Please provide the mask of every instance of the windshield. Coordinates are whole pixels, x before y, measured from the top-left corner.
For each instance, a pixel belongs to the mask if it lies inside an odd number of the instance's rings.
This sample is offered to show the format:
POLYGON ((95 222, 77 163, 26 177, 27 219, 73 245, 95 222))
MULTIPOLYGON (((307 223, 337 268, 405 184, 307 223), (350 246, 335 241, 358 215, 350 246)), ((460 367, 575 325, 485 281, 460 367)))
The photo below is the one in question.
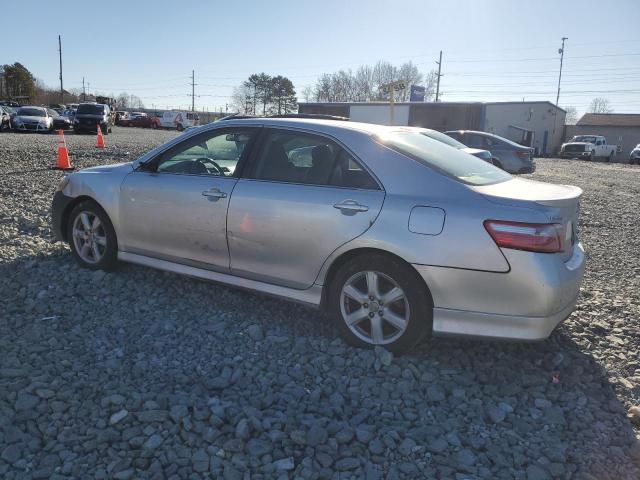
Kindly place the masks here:
POLYGON ((79 104, 76 114, 85 114, 102 115, 104 112, 104 106, 97 104, 79 104))
POLYGON ((594 136, 587 136, 584 135, 580 136, 574 136, 571 141, 577 142, 596 143, 596 137, 594 136))
POLYGON ((458 149, 462 149, 467 148, 464 144, 443 133, 433 130, 424 130, 420 132, 423 133, 422 134, 453 147, 458 149))
POLYGON ((26 116, 45 117, 46 115, 44 109, 36 108, 20 108, 17 113, 18 116, 26 116))
POLYGON ((420 131, 394 131, 383 135, 376 136, 376 140, 386 146, 446 175, 468 184, 475 185, 487 185, 506 181, 512 178, 510 174, 480 159, 444 144, 429 137, 420 131))

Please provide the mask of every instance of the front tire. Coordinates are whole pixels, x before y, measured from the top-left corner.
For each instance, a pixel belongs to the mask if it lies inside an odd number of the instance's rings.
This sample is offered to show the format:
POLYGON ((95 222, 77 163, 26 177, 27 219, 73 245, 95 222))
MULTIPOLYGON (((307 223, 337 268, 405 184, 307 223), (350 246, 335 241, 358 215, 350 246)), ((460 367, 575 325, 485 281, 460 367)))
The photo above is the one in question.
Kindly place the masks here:
POLYGON ((67 226, 67 237, 73 257, 81 267, 93 270, 111 270, 117 265, 117 237, 112 224, 107 214, 97 203, 87 200, 76 205, 71 212, 67 226))
POLYGON ((400 260, 393 257, 379 254, 364 254, 349 261, 339 268, 329 286, 329 307, 340 333, 349 344, 363 348, 383 347, 395 353, 409 352, 425 335, 430 333, 432 328, 433 304, 430 294, 416 271, 400 260))

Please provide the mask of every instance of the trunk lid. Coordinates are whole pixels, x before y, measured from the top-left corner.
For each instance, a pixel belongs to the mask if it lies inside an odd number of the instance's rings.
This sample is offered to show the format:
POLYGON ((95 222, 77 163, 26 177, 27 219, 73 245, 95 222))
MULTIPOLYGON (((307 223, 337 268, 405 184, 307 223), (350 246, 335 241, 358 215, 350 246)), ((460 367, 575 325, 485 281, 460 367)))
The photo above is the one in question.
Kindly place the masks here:
POLYGON ((579 187, 546 183, 518 178, 514 178, 505 182, 489 185, 471 187, 477 192, 481 194, 490 201, 500 204, 523 207, 535 207, 546 215, 550 223, 557 223, 562 225, 564 229, 563 243, 564 247, 562 255, 565 260, 571 257, 573 245, 578 241, 578 226, 580 198, 583 192, 579 187))

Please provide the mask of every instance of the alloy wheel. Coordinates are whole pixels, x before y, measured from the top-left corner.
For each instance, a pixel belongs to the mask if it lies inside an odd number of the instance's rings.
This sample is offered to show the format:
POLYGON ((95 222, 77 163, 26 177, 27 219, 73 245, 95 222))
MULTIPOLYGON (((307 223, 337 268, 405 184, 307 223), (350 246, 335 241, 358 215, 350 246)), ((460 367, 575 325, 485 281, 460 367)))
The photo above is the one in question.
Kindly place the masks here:
POLYGON ((107 241, 106 232, 100 219, 96 214, 89 211, 82 211, 76 217, 73 224, 72 234, 75 249, 79 257, 85 262, 91 264, 95 264, 101 261, 105 254, 107 247, 107 241))
POLYGON ((398 284, 390 277, 380 272, 374 271, 363 271, 352 275, 343 285, 340 296, 340 308, 343 320, 352 333, 362 340, 373 345, 382 345, 391 343, 398 339, 406 330, 409 324, 410 314, 410 307, 406 294, 398 284))

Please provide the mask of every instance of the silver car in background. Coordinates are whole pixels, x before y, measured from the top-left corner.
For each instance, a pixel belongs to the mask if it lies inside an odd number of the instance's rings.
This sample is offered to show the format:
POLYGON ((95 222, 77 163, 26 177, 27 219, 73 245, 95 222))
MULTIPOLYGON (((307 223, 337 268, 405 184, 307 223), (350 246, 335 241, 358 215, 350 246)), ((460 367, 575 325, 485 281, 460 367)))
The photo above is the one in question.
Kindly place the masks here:
POLYGON ((640 144, 639 144, 630 152, 629 159, 629 163, 632 164, 636 163, 640 166, 640 144))
POLYGON ((395 352, 407 351, 426 335, 463 335, 515 339, 545 339, 574 309, 584 269, 584 252, 577 236, 580 188, 519 179, 481 160, 435 140, 419 129, 337 121, 290 118, 245 118, 212 123, 182 135, 129 163, 88 168, 63 178, 53 199, 53 229, 58 239, 68 242, 78 264, 91 269, 112 269, 118 261, 131 262, 282 297, 330 311, 342 336, 353 345, 365 347, 380 345, 395 352))
POLYGON ((478 131, 462 130, 444 132, 448 135, 469 147, 491 150, 494 164, 508 172, 516 174, 529 173, 535 172, 534 153, 534 149, 521 145, 503 137, 490 133, 478 131))
POLYGON ((492 152, 482 149, 468 147, 450 136, 444 133, 435 130, 427 129, 421 129, 423 134, 459 150, 477 157, 491 164, 494 164, 492 152))
POLYGON ((53 123, 53 117, 46 108, 34 106, 23 106, 18 108, 11 120, 11 127, 14 132, 26 131, 37 132, 52 132, 54 128, 53 123))

